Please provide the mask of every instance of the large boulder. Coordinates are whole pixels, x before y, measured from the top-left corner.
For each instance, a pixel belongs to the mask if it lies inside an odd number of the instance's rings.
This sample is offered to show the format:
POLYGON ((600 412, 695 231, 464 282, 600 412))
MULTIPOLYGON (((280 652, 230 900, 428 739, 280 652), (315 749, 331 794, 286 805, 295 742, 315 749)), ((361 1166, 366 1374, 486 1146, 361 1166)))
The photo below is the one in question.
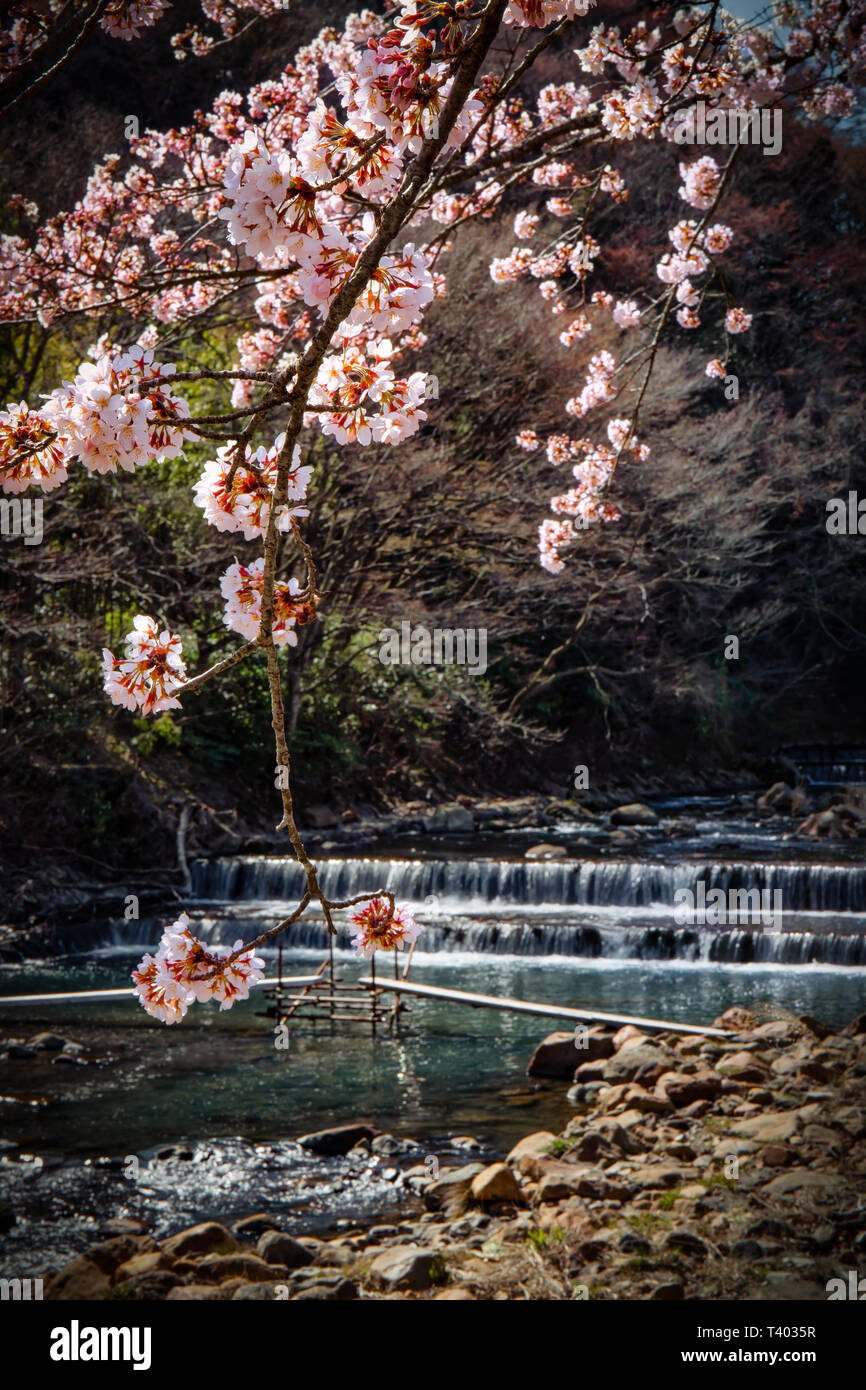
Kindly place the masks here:
POLYGON ((281 1265, 291 1269, 301 1268, 312 1263, 313 1255, 305 1246, 288 1234, 272 1230, 262 1234, 256 1246, 256 1255, 270 1265, 281 1265))
POLYGON ((481 1163, 472 1163, 457 1169, 446 1170, 434 1181, 426 1186, 423 1195, 425 1204, 430 1211, 455 1208, 468 1200, 473 1179, 485 1168, 481 1163))
POLYGON ((167 1255, 175 1259, 198 1255, 206 1255, 217 1251, 226 1252, 235 1251, 238 1247, 238 1242, 226 1227, 216 1222, 205 1222, 180 1232, 163 1242, 163 1249, 167 1255))
POLYGON ((44 1293, 45 1298, 49 1300, 78 1301, 91 1301, 105 1298, 109 1292, 109 1283, 107 1275, 94 1261, 85 1256, 78 1256, 62 1268, 46 1282, 44 1293))
POLYGON ((435 1263, 438 1254, 434 1249, 405 1246, 387 1250, 374 1258, 370 1267, 370 1275, 373 1283, 388 1290, 407 1289, 418 1291, 426 1290, 434 1284, 435 1263))
POLYGON ((510 1167, 505 1163, 499 1162, 485 1168, 473 1178, 470 1190, 472 1198, 480 1204, 500 1202, 522 1202, 523 1198, 521 1190, 510 1167))
POLYGON ((529 860, 549 860, 567 858, 567 851, 564 846, 541 842, 528 848, 525 852, 524 857, 529 860))
POLYGON ((529 1075, 553 1077, 572 1078, 577 1067, 586 1062, 609 1058, 613 1052, 613 1042, 611 1036, 592 1030, 578 1036, 586 1042, 587 1046, 576 1046, 576 1032, 557 1031, 548 1035, 537 1045, 526 1070, 529 1075))
POLYGON ((297 1142, 303 1147, 323 1156, 334 1156, 345 1155, 362 1140, 371 1140, 377 1136, 378 1132, 372 1125, 362 1122, 329 1128, 299 1137, 297 1142))

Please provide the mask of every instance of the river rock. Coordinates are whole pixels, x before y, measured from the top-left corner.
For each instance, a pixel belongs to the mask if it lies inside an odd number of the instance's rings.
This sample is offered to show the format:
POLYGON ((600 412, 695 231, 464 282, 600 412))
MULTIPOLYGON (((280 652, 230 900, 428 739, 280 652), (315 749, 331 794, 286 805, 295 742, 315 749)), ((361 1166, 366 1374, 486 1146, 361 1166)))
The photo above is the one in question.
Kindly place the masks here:
POLYGON ((41 1032, 33 1037, 31 1041, 31 1046, 37 1050, 41 1050, 58 1052, 62 1050, 66 1043, 66 1039, 60 1035, 49 1032, 41 1032))
POLYGON ((704 1241, 692 1231, 681 1229, 673 1229, 667 1233, 663 1241, 663 1248, 670 1250, 677 1250, 683 1253, 701 1258, 705 1257, 708 1252, 708 1248, 704 1241))
POLYGON ((504 1201, 509 1202, 523 1202, 523 1195, 511 1169, 506 1163, 499 1162, 486 1167, 473 1178, 470 1189, 472 1198, 480 1204, 504 1201))
POLYGON ((651 1301, 680 1301, 685 1299, 685 1290, 683 1285, 678 1279, 657 1285, 648 1296, 651 1301))
POLYGON ((596 1130, 585 1130, 579 1137, 571 1151, 576 1159, 583 1162, 594 1163, 601 1157, 609 1157, 613 1155, 613 1146, 608 1138, 596 1130))
POLYGON ((183 1279, 172 1269, 155 1269, 151 1271, 142 1271, 125 1280, 122 1286, 123 1296, 142 1301, 150 1301, 165 1300, 172 1289, 183 1285, 183 1279))
POLYGON ((759 1155, 760 1160, 763 1165, 769 1167, 788 1167, 795 1163, 797 1155, 793 1149, 781 1144, 772 1144, 762 1149, 759 1155))
POLYGON ((250 1283, 242 1282, 232 1289, 228 1295, 229 1301, 273 1301, 287 1298, 288 1286, 284 1283, 267 1280, 263 1280, 250 1283))
POLYGON ((758 1024, 758 1020, 747 1010, 739 1006, 732 1006, 726 1010, 713 1022, 712 1028, 738 1032, 751 1030, 758 1024))
POLYGON ((352 1280, 340 1274, 321 1278, 303 1286, 300 1290, 292 1295, 292 1301, 350 1301, 358 1298, 358 1285, 352 1280))
POLYGON ((438 808, 432 815, 425 816, 423 822, 424 830, 429 834, 452 833, 459 833, 470 834, 474 831, 475 825, 473 814, 468 808, 455 803, 438 808))
POLYGON ((388 1290, 407 1289, 420 1291, 430 1288, 434 1281, 431 1275, 431 1269, 439 1256, 434 1249, 409 1246, 387 1250, 374 1258, 370 1267, 370 1276, 374 1283, 388 1290))
POLYGON ((266 1213, 255 1213, 236 1222, 232 1228, 235 1234, 243 1240, 249 1240, 256 1239, 267 1231, 278 1230, 278 1222, 266 1213))
POLYGON ((238 1247, 238 1242, 226 1227, 216 1222, 205 1222, 180 1232, 163 1242, 163 1251, 174 1259, 194 1255, 207 1255, 217 1251, 235 1251, 238 1247))
POLYGON ((618 807, 610 813, 610 823, 615 826, 653 826, 657 824, 659 819, 657 813, 643 803, 636 802, 618 807))
POLYGON ((197 1277, 203 1282, 221 1283, 230 1278, 238 1277, 251 1282, 276 1279, 279 1275, 288 1276, 289 1271, 286 1266, 270 1264, 254 1255, 238 1253, 224 1255, 212 1254, 206 1256, 199 1261, 196 1270, 197 1277))
POLYGON ((174 1287, 167 1293, 167 1301, 217 1301, 226 1299, 227 1293, 219 1286, 200 1284, 182 1284, 174 1287))
POLYGON ((560 1171, 546 1173, 540 1180, 537 1186, 535 1197, 539 1203, 563 1202, 577 1193, 577 1177, 568 1165, 561 1165, 560 1171))
MULTIPOLYGON (((318 1267, 347 1267, 353 1264, 357 1257, 356 1250, 348 1244, 335 1241, 324 1244, 314 1252, 311 1263, 318 1267)), ((398 1227, 389 1228, 383 1227, 367 1232, 367 1239, 359 1238, 359 1245, 382 1245, 392 1238, 398 1239, 402 1236, 398 1227), (389 1234, 385 1236, 381 1233, 387 1230, 389 1234)))
POLYGON ((792 1111, 767 1113, 744 1119, 731 1126, 731 1134, 763 1143, 785 1142, 793 1137, 799 1126, 798 1116, 792 1111))
POLYGON ((796 1040, 798 1031, 791 1021, 784 1019, 770 1021, 759 1025, 749 1031, 749 1038, 783 1044, 796 1040))
POLYGON ((736 1053, 724 1055, 716 1064, 716 1070, 725 1077, 745 1083, 759 1084, 765 1081, 768 1075, 768 1069, 749 1052, 741 1051, 736 1053))
MULTIPOLYGON (((609 1084, 616 1085, 632 1082, 639 1082, 647 1086, 651 1085, 675 1066, 675 1056, 668 1049, 640 1038, 627 1040, 620 1049, 604 1063, 603 1080, 609 1084)), ((581 1070, 581 1080, 591 1079, 581 1070)))
POLYGON ((792 816, 804 814, 808 804, 805 795, 799 790, 793 788, 785 782, 776 782, 763 794, 757 798, 756 809, 760 815, 783 815, 792 816))
POLYGON ((639 1187, 651 1189, 669 1189, 677 1187, 683 1180, 685 1171, 682 1167, 661 1163, 650 1163, 636 1166, 630 1170, 628 1175, 639 1187))
MULTIPOLYGON (((594 1173, 590 1172, 577 1178, 574 1189, 577 1195, 595 1201, 626 1201, 636 1194, 634 1185, 621 1177, 607 1177, 604 1173, 598 1172, 594 1173)), ((629 1173, 629 1178, 634 1175, 629 1173)))
POLYGON ((468 1200, 472 1182, 477 1175, 484 1170, 484 1165, 476 1162, 457 1169, 444 1170, 436 1180, 426 1186, 423 1195, 425 1204, 429 1210, 434 1211, 452 1207, 468 1200))
POLYGON ((613 1041, 610 1036, 599 1032, 589 1031, 581 1036, 587 1043, 586 1047, 576 1047, 574 1032, 557 1031, 548 1035, 537 1046, 526 1069, 529 1075, 572 1078, 578 1066, 587 1062, 609 1058, 613 1052, 613 1041))
POLYGON ((109 1295, 109 1281, 103 1270, 93 1261, 85 1256, 77 1256, 47 1281, 45 1287, 45 1296, 48 1300, 75 1301, 88 1301, 102 1299, 109 1295))
POLYGON ((302 1245, 290 1235, 276 1230, 270 1230, 261 1235, 256 1247, 256 1255, 270 1265, 281 1265, 291 1269, 300 1268, 312 1263, 313 1255, 302 1245))
POLYGON ((519 1141, 507 1155, 506 1162, 518 1164, 525 1155, 541 1157, 547 1156, 550 1144, 556 1140, 557 1136, 548 1131, 539 1131, 526 1136, 519 1141))
POLYGON ((317 1131, 300 1137, 297 1142, 303 1147, 323 1156, 334 1156, 345 1155, 362 1140, 370 1141, 378 1135, 379 1131, 367 1123, 359 1122, 317 1131))
POLYGON ((776 1195, 786 1195, 804 1189, 811 1189, 827 1192, 831 1192, 840 1186, 843 1180, 839 1174, 819 1172, 811 1169, 799 1167, 793 1168, 773 1179, 762 1187, 761 1192, 776 1195))
POLYGON ((545 860, 562 859, 567 857, 567 851, 564 846, 541 842, 528 848, 523 855, 526 860, 545 860))
POLYGON ((722 1086, 722 1079, 714 1072, 707 1070, 690 1074, 674 1071, 668 1071, 661 1077, 656 1086, 656 1093, 660 1098, 669 1102, 678 1109, 683 1108, 700 1101, 710 1100, 720 1093, 722 1086))
POLYGON ((158 1249, 156 1242, 151 1236, 127 1234, 107 1239, 91 1247, 86 1253, 88 1258, 98 1265, 105 1274, 111 1276, 122 1264, 140 1254, 152 1252, 158 1249))

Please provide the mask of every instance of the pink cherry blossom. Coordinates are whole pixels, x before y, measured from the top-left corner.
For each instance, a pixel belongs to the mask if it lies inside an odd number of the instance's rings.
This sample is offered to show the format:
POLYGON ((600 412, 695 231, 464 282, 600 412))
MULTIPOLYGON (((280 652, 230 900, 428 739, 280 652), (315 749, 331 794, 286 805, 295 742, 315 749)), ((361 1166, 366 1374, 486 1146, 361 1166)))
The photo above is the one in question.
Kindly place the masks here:
MULTIPOLYGON (((245 445, 244 460, 237 468, 229 485, 229 480, 236 453, 236 444, 231 441, 218 450, 216 459, 208 462, 194 490, 194 502, 203 509, 206 520, 220 531, 240 531, 248 541, 264 535, 267 528, 280 457, 285 441, 285 434, 280 434, 269 449, 261 445, 255 450, 245 445)), ((304 500, 313 468, 300 465, 300 447, 296 445, 293 452, 287 495, 290 503, 304 500)), ((277 526, 281 532, 290 531, 292 517, 303 517, 309 514, 306 507, 287 505, 279 508, 277 526)))
POLYGON ((209 949, 190 931, 190 918, 184 911, 164 932, 155 956, 147 953, 132 974, 136 992, 142 1005, 149 1014, 167 1023, 180 1022, 193 1002, 219 1001, 221 1010, 229 1009, 237 1000, 248 998, 251 987, 264 978, 264 962, 249 950, 242 951, 243 943, 239 938, 231 949, 223 947, 209 949))
POLYGON ((728 310, 725 319, 725 327, 728 332, 732 334, 738 334, 747 331, 751 324, 753 317, 741 308, 732 308, 728 310))
MULTIPOLYGON (((221 592, 226 601, 223 621, 228 628, 249 639, 259 636, 261 622, 264 572, 264 559, 260 558, 248 566, 236 562, 223 575, 220 582, 221 592)), ((292 578, 287 581, 276 580, 274 584, 274 613, 272 631, 274 643, 278 646, 297 645, 296 625, 302 625, 316 616, 313 607, 298 597, 301 591, 298 579, 292 578)))
POLYGON ((131 711, 140 710, 143 715, 181 707, 174 693, 185 683, 186 675, 181 639, 167 630, 160 631, 154 619, 146 615, 137 615, 133 622, 133 631, 126 637, 126 656, 117 660, 107 648, 103 650, 104 689, 112 701, 131 711))
POLYGON ((355 912, 351 919, 353 926, 353 944, 358 954, 370 957, 378 950, 402 950, 416 940, 420 933, 420 928, 409 911, 394 905, 393 912, 387 899, 375 897, 355 912))

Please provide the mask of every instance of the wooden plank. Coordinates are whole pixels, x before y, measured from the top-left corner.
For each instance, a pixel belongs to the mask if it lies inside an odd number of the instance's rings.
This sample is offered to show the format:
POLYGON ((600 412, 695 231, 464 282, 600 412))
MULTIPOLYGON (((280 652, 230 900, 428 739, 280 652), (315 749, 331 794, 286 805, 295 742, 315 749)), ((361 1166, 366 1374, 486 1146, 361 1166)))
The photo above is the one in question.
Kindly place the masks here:
POLYGON ((563 1006, 485 995, 447 988, 375 978, 363 977, 357 982, 366 987, 462 1004, 536 1016, 567 1019, 571 1021, 588 1021, 614 1024, 618 1027, 630 1024, 646 1030, 668 1031, 712 1037, 730 1038, 730 1034, 718 1029, 624 1015, 609 1014, 594 1010, 584 1010, 563 1006))
MULTIPOLYGON (((117 988, 100 990, 24 995, 0 996, 0 1005, 20 1005, 77 1002, 89 1002, 131 999, 136 997, 133 988, 117 988)), ((295 977, 283 977, 281 982, 276 979, 264 979, 251 987, 255 988, 275 987, 280 983, 284 986, 294 986, 306 984, 316 979, 316 976, 299 976, 295 977)))

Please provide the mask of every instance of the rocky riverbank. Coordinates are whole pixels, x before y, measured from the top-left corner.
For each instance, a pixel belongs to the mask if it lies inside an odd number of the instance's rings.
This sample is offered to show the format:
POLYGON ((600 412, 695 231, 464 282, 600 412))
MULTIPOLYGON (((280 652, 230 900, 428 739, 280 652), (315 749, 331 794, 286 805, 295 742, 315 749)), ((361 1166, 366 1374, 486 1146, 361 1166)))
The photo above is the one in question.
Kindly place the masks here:
MULTIPOLYGON (((347 1222, 326 1237, 297 1236, 263 1211, 229 1224, 211 1220, 158 1241, 137 1222, 114 1222, 101 1241, 57 1271, 45 1270, 47 1299, 292 1300, 408 1299, 825 1300, 851 1273, 866 1274, 866 1013, 836 1031, 811 1018, 788 1015, 765 1021, 733 1008, 715 1022, 727 1036, 644 1034, 632 1026, 549 1036, 530 1061, 530 1075, 558 1078, 562 1086, 562 1129, 527 1134, 502 1161, 443 1164, 417 1146, 359 1124, 301 1139, 312 1154, 383 1155, 402 1166, 401 1181, 413 1196, 405 1215, 365 1229, 347 1222)), ((472 1139, 465 1139, 465 1158, 472 1158, 472 1139)))

